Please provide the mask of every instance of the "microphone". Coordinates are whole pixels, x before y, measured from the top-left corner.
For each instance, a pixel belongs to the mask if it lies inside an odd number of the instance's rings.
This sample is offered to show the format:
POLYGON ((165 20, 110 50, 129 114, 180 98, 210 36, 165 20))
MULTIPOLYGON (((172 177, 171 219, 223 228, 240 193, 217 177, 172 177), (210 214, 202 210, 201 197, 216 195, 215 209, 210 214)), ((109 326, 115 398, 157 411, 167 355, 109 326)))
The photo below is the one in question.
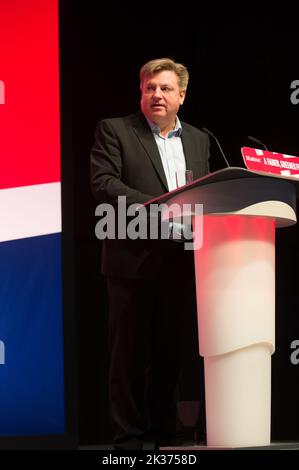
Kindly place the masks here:
POLYGON ((202 128, 203 131, 210 136, 216 141, 218 148, 219 148, 224 160, 227 167, 230 167, 230 164, 229 164, 227 159, 226 158, 223 150, 218 140, 214 134, 214 133, 210 131, 210 130, 206 128, 202 128))
POLYGON ((267 151, 268 151, 268 149, 266 145, 264 143, 252 136, 248 136, 248 139, 253 142, 261 146, 267 151))

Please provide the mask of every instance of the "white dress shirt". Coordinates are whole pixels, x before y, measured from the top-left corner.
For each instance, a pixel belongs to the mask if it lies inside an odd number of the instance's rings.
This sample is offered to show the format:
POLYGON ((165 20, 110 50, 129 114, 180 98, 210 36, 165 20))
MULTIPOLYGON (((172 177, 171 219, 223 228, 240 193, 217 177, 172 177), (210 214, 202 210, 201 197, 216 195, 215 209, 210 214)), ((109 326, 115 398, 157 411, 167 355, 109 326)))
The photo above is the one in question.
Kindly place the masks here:
POLYGON ((181 137, 182 129, 178 116, 176 120, 175 128, 165 136, 162 136, 160 128, 148 120, 150 126, 157 144, 166 178, 169 191, 173 190, 186 184, 185 176, 186 164, 181 137))

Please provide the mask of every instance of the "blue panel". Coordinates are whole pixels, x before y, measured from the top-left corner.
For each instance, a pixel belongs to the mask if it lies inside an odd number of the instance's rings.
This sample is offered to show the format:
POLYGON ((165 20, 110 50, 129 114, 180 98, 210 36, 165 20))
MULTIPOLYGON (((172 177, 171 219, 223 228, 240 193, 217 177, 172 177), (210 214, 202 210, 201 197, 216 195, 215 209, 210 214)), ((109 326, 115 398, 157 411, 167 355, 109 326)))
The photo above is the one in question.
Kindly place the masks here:
POLYGON ((50 235, 0 243, 0 435, 35 435, 64 433, 64 382, 63 359, 62 308, 61 249, 61 234, 50 235))

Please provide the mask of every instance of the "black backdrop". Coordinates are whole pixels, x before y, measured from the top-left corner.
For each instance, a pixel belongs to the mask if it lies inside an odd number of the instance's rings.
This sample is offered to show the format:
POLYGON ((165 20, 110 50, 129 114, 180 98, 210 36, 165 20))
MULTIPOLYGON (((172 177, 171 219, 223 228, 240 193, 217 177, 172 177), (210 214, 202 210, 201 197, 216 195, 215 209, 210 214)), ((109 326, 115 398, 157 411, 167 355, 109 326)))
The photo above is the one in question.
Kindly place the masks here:
MULTIPOLYGON (((107 396, 107 306, 105 285, 99 269, 101 247, 94 235, 94 203, 89 186, 89 153, 96 123, 99 119, 127 114, 139 110, 139 87, 138 72, 143 63, 153 58, 167 56, 184 63, 188 68, 191 76, 186 100, 179 116, 194 125, 208 127, 217 135, 232 166, 243 166, 240 150, 240 146, 250 146, 246 136, 252 135, 265 142, 271 150, 299 156, 299 145, 297 132, 299 107, 291 103, 291 82, 299 78, 299 73, 296 69, 296 43, 298 39, 296 20, 291 11, 287 12, 230 11, 214 6, 205 9, 200 2, 195 9, 194 2, 182 2, 181 7, 173 4, 110 2, 99 1, 71 2, 60 0, 61 83, 63 176, 64 185, 69 187, 68 209, 74 212, 73 234, 75 247, 76 309, 78 355, 74 359, 77 363, 79 415, 79 435, 81 444, 106 442, 110 439, 107 396)), ((273 357, 273 394, 272 439, 299 439, 297 421, 298 413, 299 369, 290 362, 290 343, 299 336, 298 281, 298 225, 277 232, 277 310, 276 352, 273 357)), ((220 154, 212 145, 212 171, 224 166, 220 154)))

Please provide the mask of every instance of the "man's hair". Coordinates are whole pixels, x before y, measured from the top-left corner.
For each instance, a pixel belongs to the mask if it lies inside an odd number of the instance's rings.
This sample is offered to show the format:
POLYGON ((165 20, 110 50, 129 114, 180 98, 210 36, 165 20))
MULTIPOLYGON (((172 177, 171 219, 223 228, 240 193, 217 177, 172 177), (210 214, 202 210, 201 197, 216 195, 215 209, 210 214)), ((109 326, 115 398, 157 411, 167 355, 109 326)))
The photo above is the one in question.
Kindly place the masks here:
POLYGON ((140 78, 141 86, 144 78, 153 76, 155 74, 162 71, 174 71, 178 78, 178 83, 180 91, 184 90, 185 91, 187 87, 189 79, 189 74, 187 68, 182 64, 174 62, 171 58, 162 58, 158 59, 155 59, 148 62, 144 65, 142 67, 139 74, 140 78))

